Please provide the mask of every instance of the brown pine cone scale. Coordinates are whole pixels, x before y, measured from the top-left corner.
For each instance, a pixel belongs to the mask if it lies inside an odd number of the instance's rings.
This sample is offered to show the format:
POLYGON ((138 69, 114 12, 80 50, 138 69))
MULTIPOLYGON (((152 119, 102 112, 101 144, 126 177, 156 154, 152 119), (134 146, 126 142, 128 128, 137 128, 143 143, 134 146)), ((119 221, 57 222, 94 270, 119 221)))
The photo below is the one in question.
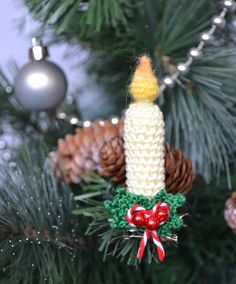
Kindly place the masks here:
POLYGON ((191 161, 185 158, 183 153, 180 149, 176 149, 167 144, 165 144, 165 167, 166 177, 165 182, 167 189, 168 192, 175 193, 179 193, 186 194, 191 190, 193 182, 194 176, 193 177, 192 165, 191 161))
POLYGON ((124 184, 126 179, 125 160, 123 140, 123 139, 119 137, 117 137, 108 142, 103 145, 100 151, 100 163, 102 170, 101 174, 104 176, 113 178, 112 179, 112 180, 120 184, 124 184))

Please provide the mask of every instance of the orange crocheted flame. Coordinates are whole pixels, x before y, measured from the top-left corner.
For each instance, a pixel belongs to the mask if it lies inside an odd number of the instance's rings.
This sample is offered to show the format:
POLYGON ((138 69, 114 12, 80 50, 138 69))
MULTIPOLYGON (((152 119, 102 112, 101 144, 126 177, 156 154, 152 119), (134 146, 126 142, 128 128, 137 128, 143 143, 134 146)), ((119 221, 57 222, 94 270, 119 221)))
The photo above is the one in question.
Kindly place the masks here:
POLYGON ((133 77, 130 86, 130 92, 136 101, 150 101, 150 102, 154 101, 158 94, 159 90, 158 81, 152 69, 151 61, 150 57, 149 57, 145 55, 139 59, 139 63, 133 75, 133 77))

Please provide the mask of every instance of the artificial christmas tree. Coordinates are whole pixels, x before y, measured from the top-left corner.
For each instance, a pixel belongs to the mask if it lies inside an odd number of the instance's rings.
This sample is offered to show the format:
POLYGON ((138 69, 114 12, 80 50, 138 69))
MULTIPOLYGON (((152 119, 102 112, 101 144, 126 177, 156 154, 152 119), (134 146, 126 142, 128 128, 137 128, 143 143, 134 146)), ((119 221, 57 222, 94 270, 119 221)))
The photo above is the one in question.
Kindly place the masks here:
MULTIPOLYGON (((98 117, 87 117, 72 105, 63 105, 54 113, 26 113, 16 102, 14 95, 15 66, 12 78, 8 78, 2 69, 0 75, 1 96, 0 103, 0 155, 1 159, 0 188, 0 271, 1 283, 19 284, 24 283, 100 283, 105 284, 116 283, 139 284, 150 283, 181 284, 185 283, 232 284, 236 283, 235 262, 235 235, 224 220, 224 206, 231 193, 228 189, 235 187, 234 167, 236 134, 235 121, 236 58, 234 21, 235 13, 235 1, 229 0, 219 1, 131 0, 90 1, 70 0, 61 1, 47 0, 42 3, 36 0, 25 0, 24 3, 32 16, 42 24, 44 30, 50 30, 48 42, 55 43, 67 41, 85 48, 90 53, 86 63, 89 74, 94 73, 103 88, 101 115, 106 112, 108 104, 115 110, 110 116, 119 115, 127 108, 129 98, 124 95, 129 77, 135 64, 137 56, 146 52, 152 57, 154 73, 159 78, 160 92, 156 101, 162 112, 165 125, 165 141, 174 148, 166 147, 166 155, 171 162, 165 162, 166 176, 163 172, 158 188, 166 177, 171 193, 187 193, 186 206, 179 211, 180 217, 189 212, 184 219, 185 226, 179 231, 178 247, 169 246, 169 235, 162 234, 166 257, 164 264, 149 263, 158 259, 152 257, 155 248, 149 240, 140 266, 136 258, 140 240, 143 236, 142 226, 139 235, 134 235, 132 230, 111 228, 112 215, 103 205, 112 211, 112 205, 126 206, 130 200, 140 201, 130 193, 128 200, 126 190, 117 188, 109 177, 103 178, 93 172, 89 178, 74 160, 76 151, 89 171, 94 169, 107 175, 109 170, 114 177, 124 172, 121 153, 123 143, 113 140, 100 149, 93 135, 87 134, 87 140, 74 145, 74 125, 90 127, 91 123, 83 122, 80 117, 94 120, 98 117), (61 180, 54 180, 48 155, 57 148, 57 140, 71 134, 62 149, 70 174, 65 175, 68 182, 79 182, 85 179, 79 186, 68 186, 61 180), (111 148, 113 157, 118 158, 121 172, 112 167, 111 148), (193 178, 191 170, 195 173, 194 190, 189 191, 193 178), (103 170, 97 163, 99 157, 103 157, 103 170), (5 138, 14 135, 13 145, 5 138), (113 204, 115 191, 118 195, 117 204, 113 204), (27 147, 22 143, 27 137, 30 141, 27 147), (12 145, 18 151, 25 150, 19 157, 12 145), (46 143, 47 147, 38 144, 39 140, 46 143), (128 264, 137 266, 135 272, 128 264), (191 160, 192 167, 182 153, 191 160), (73 167, 69 162, 73 160, 73 167)), ((178 217, 165 220, 180 229, 183 219, 178 217)), ((55 154, 54 165, 61 177, 61 167, 55 154)), ((98 107, 93 97, 90 104, 90 113, 98 107)), ((146 190, 134 181, 133 190, 146 190)), ((151 209, 154 205, 147 201, 142 207, 151 209)), ((158 189, 154 186, 148 188, 147 194, 158 189)), ((175 206, 183 204, 183 199, 179 199, 175 206)), ((137 225, 138 220, 136 215, 135 220, 127 219, 137 225)), ((113 139, 121 139, 117 132, 113 139)), ((176 241, 176 236, 171 236, 171 241, 176 241)), ((92 127, 85 132, 94 132, 92 127)), ((81 56, 80 52, 70 56, 81 56)), ((155 214, 156 207, 150 213, 155 214)))

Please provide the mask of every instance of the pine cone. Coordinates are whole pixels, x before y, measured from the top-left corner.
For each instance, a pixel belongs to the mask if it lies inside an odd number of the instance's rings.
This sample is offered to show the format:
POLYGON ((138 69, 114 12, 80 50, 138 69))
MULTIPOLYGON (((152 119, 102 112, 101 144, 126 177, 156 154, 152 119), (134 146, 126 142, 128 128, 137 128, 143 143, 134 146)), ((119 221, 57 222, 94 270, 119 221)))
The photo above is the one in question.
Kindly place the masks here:
MULTIPOLYGON (((166 187, 167 192, 172 193, 178 193, 187 194, 191 190, 193 182, 193 177, 192 166, 191 161, 186 159, 182 151, 178 149, 175 149, 167 144, 165 146, 165 167, 166 177, 165 181, 166 187)), ((111 177, 115 181, 119 183, 124 183, 126 179, 125 176, 125 156, 124 152, 123 139, 118 137, 104 144, 100 151, 100 164, 103 170, 102 173, 105 176, 111 177)))
MULTIPOLYGON (((58 148, 57 152, 53 152, 50 157, 51 159, 52 169, 58 179, 61 178, 62 173, 68 183, 73 183, 78 184, 85 180, 87 175, 92 171, 94 171, 103 176, 109 177, 120 185, 125 184, 126 177, 125 168, 125 158, 123 140, 123 120, 119 120, 118 124, 113 124, 109 121, 105 121, 103 127, 97 120, 91 128, 77 128, 75 135, 66 135, 65 139, 60 139, 58 142, 58 148)), ((181 150, 175 149, 166 144, 165 147, 165 164, 166 178, 165 182, 167 191, 171 193, 178 193, 187 194, 191 189, 193 181, 193 177, 191 161, 187 160, 181 150)))
POLYGON ((194 176, 193 177, 192 165, 191 161, 185 158, 184 154, 180 149, 176 149, 167 144, 165 146, 165 167, 166 177, 165 182, 167 191, 170 193, 177 193, 186 194, 191 190, 193 182, 194 176))
POLYGON ((225 206, 224 215, 226 222, 231 229, 232 229, 235 234, 236 232, 236 192, 233 192, 230 198, 226 201, 225 206))
POLYGON ((116 183, 121 184, 125 183, 126 177, 125 163, 124 146, 123 139, 119 137, 116 137, 103 145, 100 151, 100 163, 102 170, 101 175, 108 177, 111 177, 113 181, 118 182, 116 183))
POLYGON ((57 174, 55 175, 59 178, 62 172, 66 181, 69 183, 73 183, 77 184, 82 182, 91 171, 96 171, 99 175, 102 170, 100 166, 100 160, 99 155, 100 149, 104 143, 110 141, 114 138, 123 136, 123 120, 119 120, 117 124, 113 124, 109 121, 104 121, 104 124, 100 124, 97 120, 93 125, 93 127, 87 128, 77 128, 75 134, 73 135, 70 134, 65 136, 65 139, 59 139, 58 144, 58 151, 51 154, 51 158, 52 170, 57 174))

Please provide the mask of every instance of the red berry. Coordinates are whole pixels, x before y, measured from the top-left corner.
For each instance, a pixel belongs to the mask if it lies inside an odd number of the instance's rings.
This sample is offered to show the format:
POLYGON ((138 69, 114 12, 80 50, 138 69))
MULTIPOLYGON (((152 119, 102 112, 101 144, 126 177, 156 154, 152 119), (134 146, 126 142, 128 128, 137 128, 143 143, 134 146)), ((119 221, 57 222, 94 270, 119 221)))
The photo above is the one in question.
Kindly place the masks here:
POLYGON ((140 227, 144 226, 145 224, 145 220, 143 215, 139 212, 138 212, 134 214, 132 218, 132 221, 135 226, 140 227))
POLYGON ((168 220, 169 216, 169 212, 165 209, 159 208, 156 213, 155 215, 160 223, 162 222, 166 222, 168 220))
POLYGON ((158 228, 159 224, 159 222, 157 218, 153 216, 150 217, 145 220, 145 225, 146 225, 145 227, 150 230, 156 230, 158 228))

